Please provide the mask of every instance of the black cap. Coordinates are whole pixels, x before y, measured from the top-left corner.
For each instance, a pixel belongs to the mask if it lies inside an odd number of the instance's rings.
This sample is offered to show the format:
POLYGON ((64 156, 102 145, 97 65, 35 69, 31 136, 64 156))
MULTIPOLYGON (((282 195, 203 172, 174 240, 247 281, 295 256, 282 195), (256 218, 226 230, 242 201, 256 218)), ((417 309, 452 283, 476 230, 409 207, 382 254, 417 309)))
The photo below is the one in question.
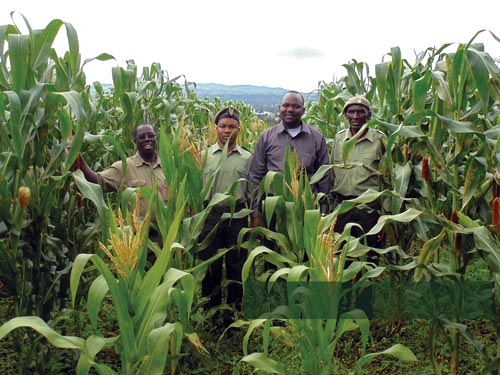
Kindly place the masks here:
POLYGON ((214 121, 216 125, 222 118, 230 118, 236 120, 239 124, 240 122, 240 112, 236 109, 232 107, 226 107, 222 109, 216 114, 214 121))

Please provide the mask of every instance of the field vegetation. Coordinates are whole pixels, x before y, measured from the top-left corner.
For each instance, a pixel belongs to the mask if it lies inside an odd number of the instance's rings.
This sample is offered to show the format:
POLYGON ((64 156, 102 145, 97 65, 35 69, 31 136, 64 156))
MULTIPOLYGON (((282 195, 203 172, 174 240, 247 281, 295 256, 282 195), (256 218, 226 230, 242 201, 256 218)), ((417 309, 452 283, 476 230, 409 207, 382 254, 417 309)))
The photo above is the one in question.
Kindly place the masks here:
POLYGON ((71 24, 55 19, 42 30, 33 30, 25 18, 29 32, 23 35, 14 24, 0 26, 0 360, 0 373, 7 374, 329 374, 500 374, 500 151, 500 64, 475 39, 480 32, 500 43, 495 34, 481 29, 468 43, 429 48, 409 62, 397 47, 390 49, 387 60, 372 67, 355 59, 345 63, 346 74, 333 82, 322 82, 308 106, 304 120, 318 127, 329 140, 347 124, 341 114, 343 105, 352 95, 363 94, 372 102, 374 116, 368 124, 388 134, 388 144, 382 167, 390 177, 377 192, 371 190, 354 200, 346 201, 324 218, 309 185, 336 166, 322 167, 310 181, 301 171, 294 154, 287 154, 284 173, 268 173, 260 187, 265 214, 278 216, 276 232, 262 227, 241 231, 239 245, 250 251, 243 270, 244 310, 236 313, 233 325, 224 326, 220 313, 231 306, 207 310, 199 287, 207 265, 228 250, 223 248, 214 258, 201 263, 196 255, 206 244, 197 240, 210 209, 220 201, 234 202, 231 192, 216 195, 206 208, 203 204, 202 150, 215 139, 213 115, 229 103, 241 111, 242 127, 239 138, 243 147, 253 151, 260 132, 271 124, 259 119, 251 105, 240 101, 199 98, 185 77, 171 77, 159 63, 140 68, 132 60, 111 70, 112 89, 105 89, 100 82, 86 82, 85 66, 114 58, 106 53, 81 61, 77 33, 71 24), (161 165, 168 180, 169 196, 167 204, 157 201, 154 189, 124 189, 108 195, 71 168, 80 152, 95 171, 134 153, 133 128, 144 121, 156 124, 161 165), (349 225, 341 234, 335 231, 336 215, 377 199, 385 201, 384 214, 369 234, 384 230, 387 239, 384 249, 367 248, 363 237, 351 237, 349 225), (138 196, 150 197, 150 209, 156 210, 157 224, 138 216, 136 209, 138 196), (69 48, 61 55, 52 47, 58 33, 66 34, 69 48), (161 235, 161 246, 147 239, 151 226, 161 235), (263 261, 278 266, 275 273, 264 271, 263 261), (264 237, 276 241, 274 250, 264 246, 264 237), (265 196, 271 187, 275 195, 265 196), (373 303, 367 307, 366 294, 373 303))

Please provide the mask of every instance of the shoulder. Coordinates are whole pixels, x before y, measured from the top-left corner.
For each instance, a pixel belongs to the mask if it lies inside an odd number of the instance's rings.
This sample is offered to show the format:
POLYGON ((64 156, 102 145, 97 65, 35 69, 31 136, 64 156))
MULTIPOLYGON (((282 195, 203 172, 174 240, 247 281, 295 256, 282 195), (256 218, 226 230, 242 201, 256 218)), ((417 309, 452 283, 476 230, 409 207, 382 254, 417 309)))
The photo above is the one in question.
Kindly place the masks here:
POLYGON ((303 122, 302 125, 302 129, 306 131, 309 131, 313 133, 322 135, 321 131, 316 127, 314 126, 303 122))
POLYGON ((246 158, 250 158, 252 157, 252 153, 246 149, 242 147, 241 148, 241 152, 242 156, 244 156, 246 158))
POLYGON ((206 148, 204 152, 206 153, 204 154, 209 154, 209 155, 214 153, 220 149, 219 145, 216 143, 214 143, 206 148))
POLYGON ((381 131, 377 129, 374 129, 372 128, 374 139, 387 139, 387 138, 386 134, 381 131))
POLYGON ((338 131, 337 132, 334 137, 336 139, 345 138, 345 137, 347 133, 347 129, 343 129, 338 131))

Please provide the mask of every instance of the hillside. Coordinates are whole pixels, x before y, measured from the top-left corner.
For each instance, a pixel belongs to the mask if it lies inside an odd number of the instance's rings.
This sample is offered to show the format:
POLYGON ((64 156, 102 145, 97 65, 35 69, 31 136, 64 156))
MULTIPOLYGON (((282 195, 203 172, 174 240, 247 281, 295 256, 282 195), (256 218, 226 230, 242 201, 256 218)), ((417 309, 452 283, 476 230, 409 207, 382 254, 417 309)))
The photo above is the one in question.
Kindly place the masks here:
MULTIPOLYGON (((214 83, 198 83, 194 85, 194 91, 199 98, 213 98, 217 97, 224 101, 231 100, 238 101, 242 101, 252 106, 256 111, 261 113, 266 112, 276 112, 279 103, 282 96, 287 90, 287 89, 276 87, 257 86, 247 85, 226 85, 214 83)), ((308 100, 316 100, 316 96, 308 96, 308 100)))

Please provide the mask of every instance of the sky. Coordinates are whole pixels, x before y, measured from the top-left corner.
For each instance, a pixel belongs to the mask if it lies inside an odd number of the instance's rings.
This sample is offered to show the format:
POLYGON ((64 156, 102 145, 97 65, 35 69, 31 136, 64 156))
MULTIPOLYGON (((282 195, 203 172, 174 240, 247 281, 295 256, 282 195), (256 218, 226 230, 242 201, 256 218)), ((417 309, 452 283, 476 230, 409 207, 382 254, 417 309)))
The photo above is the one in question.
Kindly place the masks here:
MULTIPOLYGON (((446 51, 453 52, 460 43, 467 43, 482 29, 474 41, 484 43, 486 51, 494 58, 500 59, 500 43, 491 36, 491 31, 500 39, 500 0, 453 1, 433 0, 406 1, 402 0, 358 0, 354 1, 316 0, 299 1, 295 0, 156 0, 127 1, 105 0, 3 0, 0 9, 0 25, 15 24, 23 33, 27 30, 21 14, 26 18, 33 29, 42 29, 55 18, 72 24, 77 31, 82 61, 105 52, 114 56, 116 60, 106 62, 94 61, 84 66, 88 82, 111 83, 111 68, 115 66, 126 67, 126 61, 133 59, 140 70, 158 62, 171 79, 182 75, 180 82, 217 83, 232 85, 246 84, 282 88, 307 92, 317 89, 321 82, 331 82, 347 73, 343 65, 353 60, 369 63, 371 76, 375 74, 375 64, 390 60, 389 53, 392 47, 400 47, 403 58, 414 64, 416 54, 430 47, 438 48, 447 43, 453 43, 446 51)), ((67 50, 66 32, 61 28, 55 46, 60 56, 67 50)))

